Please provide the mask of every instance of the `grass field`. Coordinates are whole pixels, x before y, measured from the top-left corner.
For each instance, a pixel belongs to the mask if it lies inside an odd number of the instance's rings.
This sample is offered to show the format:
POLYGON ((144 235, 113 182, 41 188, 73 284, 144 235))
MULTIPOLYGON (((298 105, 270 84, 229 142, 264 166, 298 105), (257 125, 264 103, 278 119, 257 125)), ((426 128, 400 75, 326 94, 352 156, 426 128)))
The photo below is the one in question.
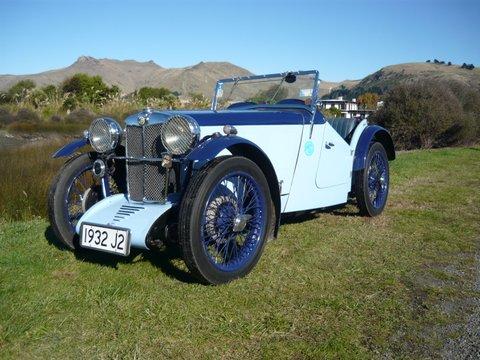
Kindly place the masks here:
POLYGON ((261 262, 248 277, 224 286, 215 287, 199 285, 190 277, 177 252, 170 250, 159 253, 134 253, 127 259, 85 252, 75 254, 60 247, 54 238, 47 222, 41 219, 19 222, 3 222, 0 226, 0 358, 156 358, 160 357, 253 359, 258 358, 419 358, 440 356, 448 343, 462 335, 462 324, 471 309, 470 300, 480 296, 472 285, 475 278, 475 256, 480 240, 480 148, 464 148, 401 153, 391 165, 392 188, 386 211, 381 217, 371 219, 359 217, 353 204, 341 210, 287 220, 283 225, 278 239, 268 244, 261 262))

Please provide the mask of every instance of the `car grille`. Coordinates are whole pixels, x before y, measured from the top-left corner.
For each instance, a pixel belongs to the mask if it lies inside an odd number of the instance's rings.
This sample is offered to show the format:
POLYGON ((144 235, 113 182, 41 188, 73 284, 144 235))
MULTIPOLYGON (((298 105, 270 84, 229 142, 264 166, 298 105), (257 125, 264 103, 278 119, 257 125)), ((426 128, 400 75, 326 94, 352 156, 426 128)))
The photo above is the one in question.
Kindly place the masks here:
POLYGON ((154 124, 142 126, 126 126, 126 152, 127 158, 136 158, 127 160, 127 178, 129 198, 135 201, 154 201, 161 202, 165 201, 166 195, 166 180, 167 178, 166 169, 161 166, 161 162, 148 162, 140 160, 144 157, 147 158, 160 158, 161 154, 164 150, 161 140, 160 132, 163 124, 154 124))

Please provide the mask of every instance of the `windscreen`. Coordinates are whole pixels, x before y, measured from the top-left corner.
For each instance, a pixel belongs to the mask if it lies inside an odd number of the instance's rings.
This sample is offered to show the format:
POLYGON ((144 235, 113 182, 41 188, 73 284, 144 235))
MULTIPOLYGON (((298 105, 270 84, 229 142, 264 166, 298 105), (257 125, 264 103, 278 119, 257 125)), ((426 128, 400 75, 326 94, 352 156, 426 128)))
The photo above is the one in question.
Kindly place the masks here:
POLYGON ((313 72, 291 73, 247 77, 235 79, 222 80, 217 83, 214 104, 214 109, 225 109, 235 104, 241 103, 262 104, 274 104, 291 103, 304 104, 310 106, 315 95, 316 97, 317 73, 313 72))

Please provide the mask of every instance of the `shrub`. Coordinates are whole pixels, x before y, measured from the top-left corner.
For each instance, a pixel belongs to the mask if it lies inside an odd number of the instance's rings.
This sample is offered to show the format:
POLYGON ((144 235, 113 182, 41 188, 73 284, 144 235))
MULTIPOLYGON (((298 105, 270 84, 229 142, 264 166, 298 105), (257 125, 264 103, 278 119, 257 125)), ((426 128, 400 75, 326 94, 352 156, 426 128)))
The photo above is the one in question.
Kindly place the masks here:
POLYGON ((4 126, 9 124, 15 121, 15 116, 12 114, 6 109, 0 108, 0 126, 4 126))
POLYGON ((71 123, 79 123, 83 124, 90 123, 96 116, 96 114, 87 109, 82 108, 71 112, 65 119, 66 122, 71 123))
POLYGON ((8 93, 8 97, 9 101, 15 102, 19 102, 23 100, 28 96, 32 89, 34 89, 36 85, 35 84, 32 80, 26 79, 27 80, 22 80, 18 82, 9 89, 8 93))
POLYGON ((147 103, 149 99, 162 99, 172 94, 169 90, 163 87, 159 88, 147 87, 142 87, 137 93, 138 98, 144 103, 146 104, 147 103))
POLYGON ((189 108, 202 109, 206 109, 210 107, 211 103, 210 104, 210 99, 208 99, 203 95, 199 93, 190 93, 188 97, 187 103, 189 108))
MULTIPOLYGON (((90 76, 86 74, 79 73, 64 81, 61 86, 61 90, 64 95, 72 95, 77 101, 95 104, 103 104, 109 99, 118 95, 120 89, 116 86, 109 87, 105 84, 100 76, 90 76)), ((66 104, 70 110, 72 107, 73 103, 71 102, 66 104)))
POLYGON ((401 85, 394 88, 385 96, 383 107, 370 118, 375 122, 390 129, 396 145, 402 149, 427 148, 443 146, 461 142, 458 137, 465 124, 461 124, 464 117, 462 105, 458 98, 450 88, 446 87, 444 83, 428 81, 401 85))
POLYGON ((52 101, 57 99, 59 94, 58 91, 57 87, 53 85, 49 85, 42 87, 42 89, 41 89, 46 96, 48 100, 52 101))
POLYGON ((17 113, 15 119, 17 122, 30 123, 37 123, 41 122, 41 120, 39 116, 35 111, 25 108, 21 108, 17 113))

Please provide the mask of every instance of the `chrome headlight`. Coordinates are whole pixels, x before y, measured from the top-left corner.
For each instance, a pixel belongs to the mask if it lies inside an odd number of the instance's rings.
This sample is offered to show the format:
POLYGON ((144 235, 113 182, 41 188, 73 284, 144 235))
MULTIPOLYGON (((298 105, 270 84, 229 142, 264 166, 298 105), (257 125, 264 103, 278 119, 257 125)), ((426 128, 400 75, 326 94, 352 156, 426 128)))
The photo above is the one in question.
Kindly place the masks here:
POLYGON ((161 139, 164 146, 169 152, 175 155, 184 154, 196 144, 199 138, 200 130, 198 123, 192 117, 181 115, 172 115, 162 127, 161 139))
POLYGON ((98 118, 93 121, 88 131, 88 138, 92 147, 93 147, 96 152, 102 153, 110 151, 116 148, 121 138, 122 129, 118 123, 114 120, 110 118, 98 118))

